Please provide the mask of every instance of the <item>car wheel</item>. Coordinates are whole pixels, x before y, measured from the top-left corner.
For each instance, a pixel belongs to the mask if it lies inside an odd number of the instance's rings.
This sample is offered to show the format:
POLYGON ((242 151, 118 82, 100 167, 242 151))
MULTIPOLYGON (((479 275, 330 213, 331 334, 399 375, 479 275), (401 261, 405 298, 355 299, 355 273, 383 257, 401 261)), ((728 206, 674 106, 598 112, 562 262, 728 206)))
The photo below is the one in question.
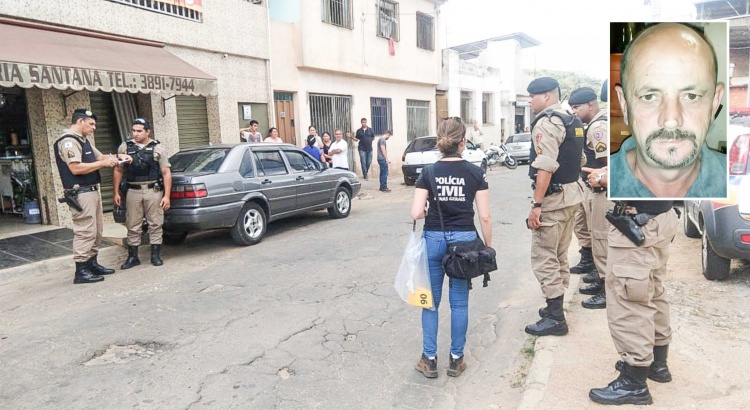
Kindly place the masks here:
POLYGON ((339 187, 335 194, 333 206, 332 206, 327 209, 330 216, 335 219, 344 218, 348 216, 351 209, 351 196, 348 190, 343 187, 339 187))
POLYGON ((683 220, 684 230, 685 235, 689 238, 700 238, 701 234, 698 229, 688 216, 687 208, 685 208, 684 215, 682 216, 683 220))
POLYGON ((237 244, 246 246, 251 245, 255 245, 261 241, 266 231, 267 221, 265 212, 256 202, 247 202, 242 208, 235 224, 230 231, 232 238, 237 244))
POLYGON ((187 236, 187 231, 181 232, 168 232, 164 231, 162 235, 163 243, 167 245, 178 245, 182 244, 185 240, 187 236))
POLYGON ((404 181, 405 185, 410 186, 416 185, 415 184, 416 182, 417 181, 406 176, 404 176, 404 181))
POLYGON ((731 260, 722 257, 715 252, 708 238, 707 230, 704 226, 702 237, 702 262, 703 274, 707 279, 720 281, 728 278, 730 274, 730 264, 731 260))
POLYGON ((505 164, 507 168, 512 169, 513 169, 517 168, 518 164, 518 163, 515 158, 509 155, 505 157, 505 164))

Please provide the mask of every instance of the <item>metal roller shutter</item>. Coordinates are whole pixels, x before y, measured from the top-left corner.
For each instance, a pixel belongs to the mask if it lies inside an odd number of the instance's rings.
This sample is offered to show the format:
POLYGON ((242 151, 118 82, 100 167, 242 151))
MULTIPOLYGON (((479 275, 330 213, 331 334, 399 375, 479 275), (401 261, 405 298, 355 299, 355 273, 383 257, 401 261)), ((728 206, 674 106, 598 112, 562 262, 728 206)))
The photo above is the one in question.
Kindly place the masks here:
MULTIPOLYGON (((97 116, 96 130, 94 134, 94 146, 103 154, 115 154, 122 141, 120 135, 110 93, 96 92, 90 93, 91 109, 97 116)), ((113 168, 100 168, 101 180, 101 192, 103 208, 104 213, 113 210, 113 168)))
POLYGON ((206 102, 205 97, 183 96, 175 96, 176 103, 179 143, 179 148, 184 149, 197 146, 208 145, 209 141, 208 120, 206 102))

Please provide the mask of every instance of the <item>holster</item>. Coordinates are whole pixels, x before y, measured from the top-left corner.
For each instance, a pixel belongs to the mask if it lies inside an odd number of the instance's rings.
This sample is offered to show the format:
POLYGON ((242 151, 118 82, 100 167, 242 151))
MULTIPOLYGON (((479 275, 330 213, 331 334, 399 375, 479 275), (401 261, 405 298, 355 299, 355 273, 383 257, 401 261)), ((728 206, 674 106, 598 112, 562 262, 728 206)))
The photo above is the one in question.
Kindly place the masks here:
POLYGON ((127 181, 124 179, 122 179, 119 185, 119 191, 122 198, 125 198, 129 189, 129 185, 127 181))
POLYGON ((80 204, 77 200, 77 194, 73 191, 69 191, 65 190, 62 197, 58 198, 58 202, 67 204, 79 212, 84 211, 80 204))
MULTIPOLYGON (((563 184, 550 182, 550 183, 544 195, 545 197, 553 194, 558 193, 563 191, 563 184)), ((536 190, 536 182, 534 181, 531 185, 532 190, 536 190)))
MULTIPOLYGON (((615 228, 637 246, 641 246, 645 240, 645 236, 640 227, 644 225, 650 218, 646 219, 643 223, 639 225, 634 217, 627 215, 619 215, 612 211, 607 211, 605 217, 615 228)), ((648 214, 638 214, 636 217, 640 215, 652 216, 648 214)))

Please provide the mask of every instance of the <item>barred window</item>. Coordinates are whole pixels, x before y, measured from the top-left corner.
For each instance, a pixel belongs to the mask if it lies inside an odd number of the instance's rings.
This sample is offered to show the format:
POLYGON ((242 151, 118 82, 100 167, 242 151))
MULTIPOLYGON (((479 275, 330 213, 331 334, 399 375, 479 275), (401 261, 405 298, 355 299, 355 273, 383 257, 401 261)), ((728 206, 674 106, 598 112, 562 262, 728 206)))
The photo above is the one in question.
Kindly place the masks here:
POLYGON ((202 22, 202 12, 188 6, 179 5, 172 1, 168 0, 108 0, 113 2, 125 4, 144 9, 156 12, 190 20, 197 22, 202 22))
POLYGON ((352 9, 351 0, 321 0, 321 5, 322 21, 334 25, 347 28, 352 29, 352 9))
POLYGON ((482 108, 482 124, 494 124, 494 99, 492 93, 483 93, 482 108))
POLYGON ((377 35, 380 37, 389 38, 393 38, 394 41, 399 41, 400 38, 399 33, 399 3, 389 0, 378 0, 378 20, 377 35))
POLYGON ((409 100, 407 99, 407 142, 416 138, 429 135, 429 111, 430 103, 429 101, 409 100))
POLYGON ((344 134, 352 130, 351 125, 351 97, 347 96, 316 94, 309 94, 309 100, 311 119, 311 124, 315 126, 319 133, 329 132, 333 138, 335 129, 340 129, 344 134))
POLYGON ((388 130, 392 130, 392 121, 391 98, 372 98, 371 100, 371 106, 372 128, 376 135, 381 135, 388 130))
POLYGON ((432 16, 423 13, 417 12, 416 16, 417 22, 417 47, 428 50, 434 50, 434 20, 432 16))

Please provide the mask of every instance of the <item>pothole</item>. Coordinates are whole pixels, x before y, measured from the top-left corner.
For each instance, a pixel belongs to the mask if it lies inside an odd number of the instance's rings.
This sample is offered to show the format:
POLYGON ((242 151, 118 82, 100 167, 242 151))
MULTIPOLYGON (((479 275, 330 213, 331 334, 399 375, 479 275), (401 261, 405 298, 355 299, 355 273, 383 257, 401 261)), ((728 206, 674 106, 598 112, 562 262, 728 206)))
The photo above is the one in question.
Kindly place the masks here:
POLYGON ((159 342, 142 342, 136 341, 131 344, 123 345, 111 344, 104 350, 96 353, 88 360, 82 364, 89 366, 100 365, 114 363, 126 363, 140 359, 145 359, 153 357, 157 354, 170 349, 170 346, 159 342))
POLYGON ((355 341, 357 337, 355 334, 348 334, 345 336, 345 340, 348 341, 355 341))
POLYGON ((289 367, 285 367, 278 370, 277 375, 280 379, 285 380, 289 380, 294 374, 295 373, 288 368, 289 367))

